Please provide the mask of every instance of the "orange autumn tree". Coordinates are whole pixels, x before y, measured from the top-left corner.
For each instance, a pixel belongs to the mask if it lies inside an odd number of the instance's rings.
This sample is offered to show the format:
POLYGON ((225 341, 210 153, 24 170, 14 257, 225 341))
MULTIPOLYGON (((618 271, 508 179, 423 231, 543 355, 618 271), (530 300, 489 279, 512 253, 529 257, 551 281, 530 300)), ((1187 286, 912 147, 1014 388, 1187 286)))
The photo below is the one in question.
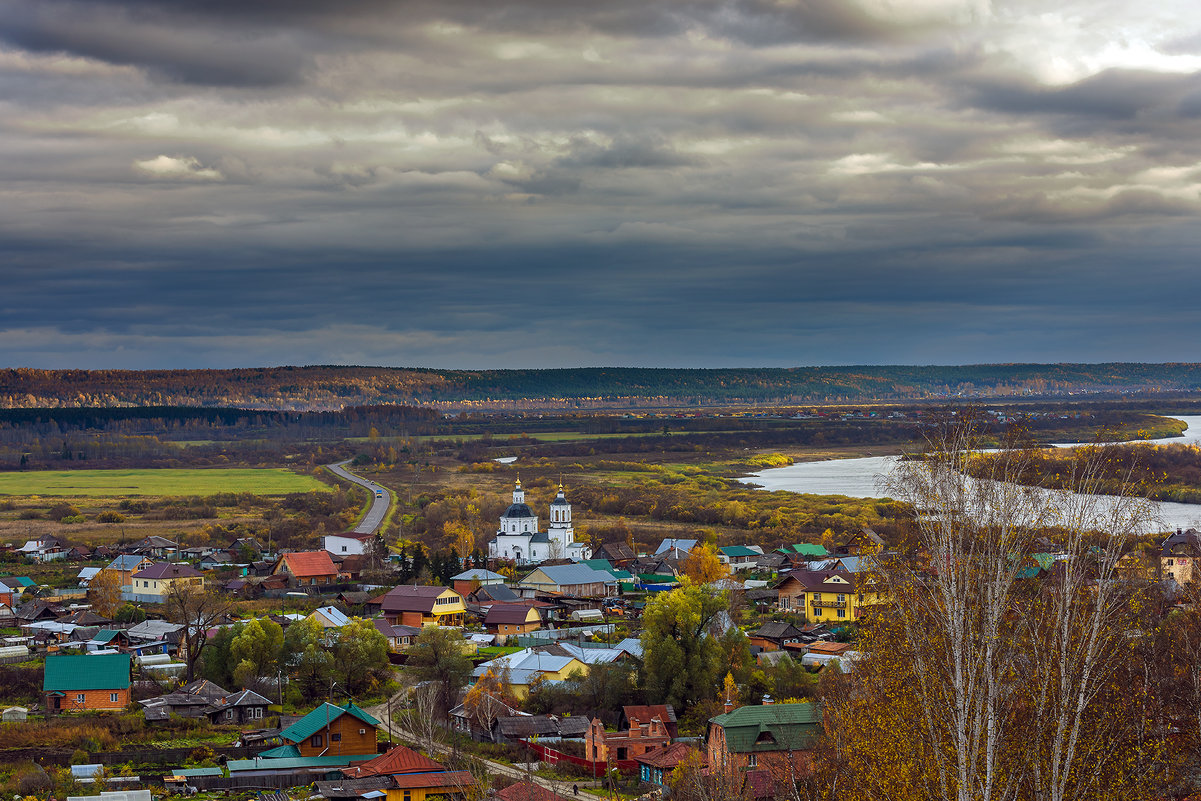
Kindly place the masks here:
POLYGON ((519 702, 512 691, 510 670, 507 663, 502 663, 499 668, 490 667, 467 692, 463 700, 463 706, 470 717, 495 740, 494 725, 499 718, 506 716, 519 707, 519 702))
POLYGON ((695 585, 704 585, 718 580, 728 575, 728 568, 720 561, 716 548, 709 544, 699 544, 690 551, 681 566, 683 572, 695 585))

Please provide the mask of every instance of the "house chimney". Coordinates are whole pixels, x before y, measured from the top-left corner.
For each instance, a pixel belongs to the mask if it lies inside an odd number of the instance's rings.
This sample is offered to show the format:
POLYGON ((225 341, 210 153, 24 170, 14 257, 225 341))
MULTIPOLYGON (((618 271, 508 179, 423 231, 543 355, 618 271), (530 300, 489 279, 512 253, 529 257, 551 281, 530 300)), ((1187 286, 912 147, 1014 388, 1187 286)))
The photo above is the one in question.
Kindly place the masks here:
POLYGON ((763 706, 775 704, 773 698, 769 695, 765 694, 762 699, 763 706))
POLYGON ((723 709, 723 713, 727 714, 733 711, 734 705, 732 700, 728 696, 724 702, 723 709))

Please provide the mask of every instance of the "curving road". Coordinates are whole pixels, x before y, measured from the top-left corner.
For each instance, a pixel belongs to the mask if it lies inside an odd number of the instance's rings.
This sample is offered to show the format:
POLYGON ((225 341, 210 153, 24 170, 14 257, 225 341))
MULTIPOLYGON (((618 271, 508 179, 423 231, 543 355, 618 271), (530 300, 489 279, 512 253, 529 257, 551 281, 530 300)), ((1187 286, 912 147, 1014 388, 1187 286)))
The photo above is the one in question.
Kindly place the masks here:
POLYGON ((340 478, 362 486, 372 493, 372 503, 367 513, 353 531, 362 534, 374 534, 384 520, 391 504, 391 496, 388 490, 370 481, 357 476, 344 469, 352 460, 347 460, 324 466, 340 478))

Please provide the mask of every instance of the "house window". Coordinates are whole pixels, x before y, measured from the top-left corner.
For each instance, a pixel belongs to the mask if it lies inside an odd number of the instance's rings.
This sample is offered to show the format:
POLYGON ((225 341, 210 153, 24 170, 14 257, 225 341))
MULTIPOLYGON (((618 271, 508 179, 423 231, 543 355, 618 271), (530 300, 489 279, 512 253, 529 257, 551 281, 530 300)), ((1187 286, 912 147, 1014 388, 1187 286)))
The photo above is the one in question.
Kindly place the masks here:
POLYGON ((412 795, 411 790, 405 790, 403 796, 403 801, 412 801, 412 795))
POLYGON ((845 603, 846 599, 846 595, 844 594, 839 594, 838 593, 837 598, 838 603, 845 603))
POLYGON ((110 703, 118 703, 119 699, 118 693, 110 693, 110 703))
POLYGON ((86 699, 85 693, 78 693, 76 697, 78 703, 84 703, 86 699))
POLYGON ((817 606, 813 606, 813 615, 816 617, 820 617, 822 612, 821 608, 817 606))
POLYGON ((341 548, 342 553, 343 552, 347 552, 347 546, 343 545, 341 548))
POLYGON ((234 715, 234 710, 229 708, 226 712, 225 716, 227 720, 232 720, 232 719, 234 715))
POLYGON ((1168 559, 1166 564, 1170 567, 1174 565, 1174 560, 1170 559, 1168 559))
POLYGON ((757 754, 752 753, 748 755, 748 760, 747 764, 750 769, 757 769, 757 754))
POLYGON ((843 618, 845 618, 846 614, 846 610, 841 608, 839 609, 838 610, 838 617, 843 618))
POLYGON ((317 748, 324 746, 324 736, 320 734, 316 734, 311 737, 310 742, 310 746, 317 748))

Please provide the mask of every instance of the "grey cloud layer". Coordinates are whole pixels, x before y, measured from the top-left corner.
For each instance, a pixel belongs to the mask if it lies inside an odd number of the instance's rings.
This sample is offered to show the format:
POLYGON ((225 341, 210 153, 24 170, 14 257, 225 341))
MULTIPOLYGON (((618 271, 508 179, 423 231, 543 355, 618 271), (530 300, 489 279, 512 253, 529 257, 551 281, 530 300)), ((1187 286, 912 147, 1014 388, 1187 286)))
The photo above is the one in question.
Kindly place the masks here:
POLYGON ((765 0, 673 2, 199 2, 0 0, 0 282, 0 363, 56 366, 185 366, 344 361, 460 367, 553 364, 754 364, 1195 359, 1196 315, 1181 313, 1167 337, 1160 322, 1163 300, 1196 292, 1197 215, 1201 210, 1201 13, 1182 3, 1135 14, 1125 3, 956 0, 765 0))

